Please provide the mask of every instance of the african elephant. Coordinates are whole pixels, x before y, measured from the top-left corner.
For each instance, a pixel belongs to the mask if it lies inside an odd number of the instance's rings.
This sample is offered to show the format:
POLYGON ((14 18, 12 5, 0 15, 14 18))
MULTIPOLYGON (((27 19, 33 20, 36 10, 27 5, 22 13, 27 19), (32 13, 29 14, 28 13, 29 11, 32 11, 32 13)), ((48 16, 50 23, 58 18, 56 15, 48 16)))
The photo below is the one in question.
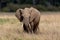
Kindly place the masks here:
POLYGON ((19 22, 23 22, 23 27, 26 32, 34 33, 37 32, 38 27, 40 19, 40 12, 36 9, 32 7, 31 8, 19 9, 17 10, 15 16, 16 14, 16 17, 21 21, 19 22))

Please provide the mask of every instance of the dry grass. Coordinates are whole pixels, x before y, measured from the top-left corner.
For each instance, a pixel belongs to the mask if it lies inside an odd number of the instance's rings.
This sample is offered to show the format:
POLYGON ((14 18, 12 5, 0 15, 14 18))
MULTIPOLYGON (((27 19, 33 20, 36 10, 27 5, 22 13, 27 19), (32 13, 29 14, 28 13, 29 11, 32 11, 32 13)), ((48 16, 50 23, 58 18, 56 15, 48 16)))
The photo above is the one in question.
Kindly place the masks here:
MULTIPOLYGON (((43 14, 41 15, 40 25, 39 25, 39 28, 40 28, 40 33, 39 34, 28 34, 23 32, 23 27, 22 27, 22 23, 21 22, 19 22, 19 20, 17 20, 17 18, 13 14, 10 15, 10 14, 0 14, 0 40, 60 40, 60 14, 59 14, 60 12, 58 14, 43 14)), ((53 13, 53 12, 47 12, 47 13, 53 13)), ((43 12, 42 12, 43 13, 43 12)), ((55 13, 55 12, 54 12, 55 13)))

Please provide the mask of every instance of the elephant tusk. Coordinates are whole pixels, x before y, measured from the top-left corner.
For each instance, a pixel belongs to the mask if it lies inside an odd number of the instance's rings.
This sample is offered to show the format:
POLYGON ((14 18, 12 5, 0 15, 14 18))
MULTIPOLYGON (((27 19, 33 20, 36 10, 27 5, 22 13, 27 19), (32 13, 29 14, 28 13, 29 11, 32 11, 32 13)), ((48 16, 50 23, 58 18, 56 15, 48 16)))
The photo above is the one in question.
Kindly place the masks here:
POLYGON ((29 27, 31 30, 31 25, 29 23, 29 27))

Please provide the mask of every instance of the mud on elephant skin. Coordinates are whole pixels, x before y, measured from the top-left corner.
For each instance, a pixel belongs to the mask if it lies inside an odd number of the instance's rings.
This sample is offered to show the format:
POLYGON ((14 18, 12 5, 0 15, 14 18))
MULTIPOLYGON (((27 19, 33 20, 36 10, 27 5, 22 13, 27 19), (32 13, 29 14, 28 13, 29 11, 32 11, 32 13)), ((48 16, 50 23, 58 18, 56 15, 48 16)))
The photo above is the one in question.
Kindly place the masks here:
POLYGON ((36 33, 39 27, 38 27, 40 19, 40 12, 36 9, 32 7, 29 8, 21 9, 19 9, 17 10, 15 15, 21 23, 22 21, 23 23, 23 27, 25 32, 32 33, 36 33))

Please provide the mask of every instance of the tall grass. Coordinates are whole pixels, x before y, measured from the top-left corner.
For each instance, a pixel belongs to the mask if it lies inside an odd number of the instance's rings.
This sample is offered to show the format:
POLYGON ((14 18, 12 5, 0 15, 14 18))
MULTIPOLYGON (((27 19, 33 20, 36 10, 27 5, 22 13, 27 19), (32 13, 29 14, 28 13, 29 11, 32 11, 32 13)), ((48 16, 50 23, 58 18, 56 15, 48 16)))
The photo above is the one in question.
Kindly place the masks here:
MULTIPOLYGON (((6 15, 4 16, 0 16, 0 40, 60 40, 60 14, 43 14, 42 13, 40 22, 39 27, 40 31, 39 32, 41 33, 37 34, 29 34, 24 32, 23 29, 23 24, 20 22, 19 21, 15 16, 9 15, 11 16, 6 15)), ((53 12, 48 12, 51 13, 53 12)), ((44 13, 45 13, 45 12, 44 11, 44 13)), ((55 12, 54 11, 54 13, 55 13, 55 12)), ((60 12, 59 11, 59 13, 60 13, 60 12)))

